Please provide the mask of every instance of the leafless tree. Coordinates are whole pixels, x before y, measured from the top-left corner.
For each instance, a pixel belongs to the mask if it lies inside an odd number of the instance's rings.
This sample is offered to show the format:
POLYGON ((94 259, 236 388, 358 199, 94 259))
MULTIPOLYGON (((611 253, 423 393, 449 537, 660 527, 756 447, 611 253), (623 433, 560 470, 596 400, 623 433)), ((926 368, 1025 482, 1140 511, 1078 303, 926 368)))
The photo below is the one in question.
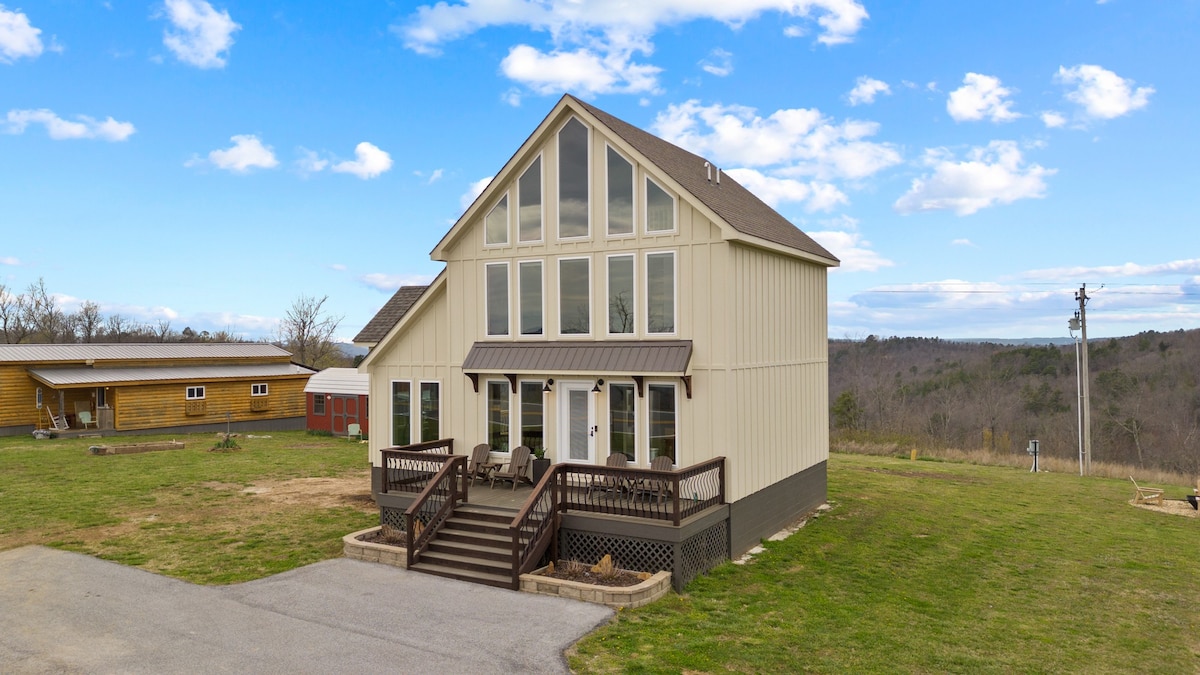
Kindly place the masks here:
POLYGON ((34 339, 39 342, 48 343, 63 341, 69 337, 69 322, 67 317, 58 306, 57 301, 46 289, 44 279, 40 278, 37 282, 31 283, 26 291, 26 300, 24 319, 34 339))
POLYGON ((93 343, 99 335, 103 325, 103 319, 100 313, 100 308, 98 304, 91 301, 84 301, 77 312, 71 316, 71 322, 78 340, 84 343, 93 343))
POLYGON ((293 302, 280 324, 278 336, 278 343, 293 354, 294 360, 304 365, 318 369, 328 367, 342 360, 340 351, 333 339, 335 333, 343 317, 328 315, 323 308, 329 296, 319 298, 302 295, 293 302))
POLYGON ((164 319, 158 321, 154 328, 154 332, 157 338, 160 343, 171 342, 178 342, 178 337, 172 329, 170 321, 164 319))
POLYGON ((108 316, 105 325, 106 340, 115 343, 120 343, 126 341, 131 327, 129 321, 119 313, 115 313, 108 316))
POLYGON ((29 332, 25 319, 26 309, 25 311, 26 297, 22 294, 12 294, 5 285, 0 284, 0 329, 3 333, 4 342, 8 344, 18 344, 25 340, 29 332))

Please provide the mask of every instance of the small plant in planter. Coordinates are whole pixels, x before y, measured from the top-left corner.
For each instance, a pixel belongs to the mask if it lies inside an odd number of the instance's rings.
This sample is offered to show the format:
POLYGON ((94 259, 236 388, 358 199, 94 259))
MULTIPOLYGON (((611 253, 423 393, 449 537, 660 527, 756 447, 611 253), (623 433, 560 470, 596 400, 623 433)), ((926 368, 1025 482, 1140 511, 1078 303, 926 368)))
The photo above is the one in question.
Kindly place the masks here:
POLYGON ((219 452, 237 450, 241 449, 239 446, 230 434, 226 433, 221 440, 218 440, 210 450, 219 452))

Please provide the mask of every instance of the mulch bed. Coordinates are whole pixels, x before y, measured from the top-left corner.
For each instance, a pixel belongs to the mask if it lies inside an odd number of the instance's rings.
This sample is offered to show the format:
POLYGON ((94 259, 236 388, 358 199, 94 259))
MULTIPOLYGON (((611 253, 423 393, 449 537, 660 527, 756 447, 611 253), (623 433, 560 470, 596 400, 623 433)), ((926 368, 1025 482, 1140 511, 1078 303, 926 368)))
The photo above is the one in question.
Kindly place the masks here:
POLYGON ((573 565, 568 561, 558 561, 555 565, 553 573, 543 573, 543 576, 564 580, 575 581, 592 585, 614 587, 625 587, 637 585, 644 580, 635 572, 620 570, 614 575, 604 575, 591 571, 591 566, 585 565, 573 565))

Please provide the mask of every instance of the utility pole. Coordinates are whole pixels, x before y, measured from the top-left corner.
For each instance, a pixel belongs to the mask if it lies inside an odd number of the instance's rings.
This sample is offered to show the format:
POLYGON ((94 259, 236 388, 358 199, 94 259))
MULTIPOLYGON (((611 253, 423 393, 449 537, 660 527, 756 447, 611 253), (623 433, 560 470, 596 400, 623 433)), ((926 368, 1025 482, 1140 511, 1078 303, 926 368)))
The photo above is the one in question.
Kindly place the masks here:
POLYGON ((1086 305, 1088 298, 1086 291, 1086 284, 1082 284, 1076 295, 1076 299, 1079 304, 1079 311, 1082 347, 1081 352, 1082 365, 1080 375, 1082 386, 1082 438, 1085 473, 1090 475, 1092 458, 1091 439, 1090 406, 1090 377, 1088 353, 1086 313, 1086 305))

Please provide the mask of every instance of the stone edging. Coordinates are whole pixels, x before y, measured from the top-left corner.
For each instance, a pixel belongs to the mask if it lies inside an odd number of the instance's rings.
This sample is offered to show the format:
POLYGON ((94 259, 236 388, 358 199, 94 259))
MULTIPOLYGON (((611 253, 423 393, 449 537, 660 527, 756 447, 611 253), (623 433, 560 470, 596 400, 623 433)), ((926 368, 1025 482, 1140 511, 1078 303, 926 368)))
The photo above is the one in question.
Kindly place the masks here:
POLYGON ((357 537, 377 531, 381 528, 376 526, 348 534, 343 537, 343 553, 345 557, 370 562, 377 562, 402 568, 406 568, 407 552, 404 548, 371 542, 360 541, 357 537))
POLYGON ((547 577, 541 574, 546 568, 542 568, 529 574, 520 575, 520 591, 567 598, 606 605, 611 608, 637 608, 655 601, 664 596, 671 588, 671 572, 661 571, 655 574, 651 578, 636 585, 627 587, 609 587, 547 577))

